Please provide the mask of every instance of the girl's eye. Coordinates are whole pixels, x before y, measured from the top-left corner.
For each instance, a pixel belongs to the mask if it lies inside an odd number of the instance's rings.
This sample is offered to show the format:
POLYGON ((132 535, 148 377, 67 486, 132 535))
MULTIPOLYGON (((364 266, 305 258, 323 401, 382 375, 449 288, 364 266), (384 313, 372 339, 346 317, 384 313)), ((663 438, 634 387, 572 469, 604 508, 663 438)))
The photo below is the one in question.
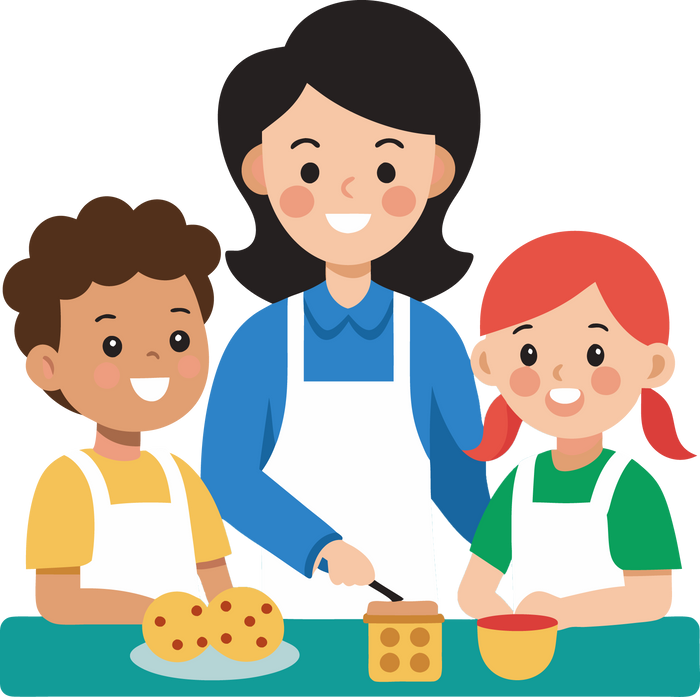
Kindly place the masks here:
POLYGON ((590 365, 594 367, 598 367, 603 363, 605 354, 601 346, 594 344, 589 347, 587 354, 587 360, 590 365))
POLYGON ((173 350, 177 352, 183 352, 189 347, 190 343, 190 339, 187 333, 179 330, 172 333, 170 337, 170 345, 173 350))
POLYGON ((377 170, 377 175, 379 180, 384 183, 388 183, 392 182, 395 178, 396 174, 395 168, 389 163, 382 163, 377 170))
POLYGON ((520 352, 520 358, 523 364, 527 366, 531 366, 535 364, 537 360, 537 352, 534 346, 530 344, 525 344, 522 348, 520 352))
POLYGON ((123 347, 121 341, 118 337, 114 336, 108 336, 103 342, 102 348, 104 353, 109 357, 114 358, 118 356, 121 352, 123 347))
POLYGON ((319 177, 320 173, 319 168, 315 163, 309 162, 304 165, 301 169, 301 176, 303 181, 310 184, 315 182, 319 177))

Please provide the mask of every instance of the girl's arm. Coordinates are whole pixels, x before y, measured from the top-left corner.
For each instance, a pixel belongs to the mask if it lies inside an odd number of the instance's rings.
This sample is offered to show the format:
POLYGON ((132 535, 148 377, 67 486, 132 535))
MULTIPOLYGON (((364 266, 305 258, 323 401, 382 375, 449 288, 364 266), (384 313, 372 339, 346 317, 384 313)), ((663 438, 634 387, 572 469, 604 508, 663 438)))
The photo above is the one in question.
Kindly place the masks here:
POLYGON ((503 575, 501 571, 474 554, 473 553, 458 591, 458 599, 460 606, 465 613, 476 619, 488 616, 509 614, 513 612, 509 605, 497 594, 496 590, 503 575))
POLYGON ((203 586, 208 602, 211 602, 219 593, 232 587, 232 583, 224 557, 212 561, 197 563, 197 572, 203 586))
POLYGON ((672 597, 672 571, 668 570, 624 571, 625 585, 559 598, 546 593, 538 592, 529 595, 520 604, 515 611, 520 614, 541 614, 556 618, 559 623, 559 628, 609 625, 651 621, 664 617, 670 609, 672 597))

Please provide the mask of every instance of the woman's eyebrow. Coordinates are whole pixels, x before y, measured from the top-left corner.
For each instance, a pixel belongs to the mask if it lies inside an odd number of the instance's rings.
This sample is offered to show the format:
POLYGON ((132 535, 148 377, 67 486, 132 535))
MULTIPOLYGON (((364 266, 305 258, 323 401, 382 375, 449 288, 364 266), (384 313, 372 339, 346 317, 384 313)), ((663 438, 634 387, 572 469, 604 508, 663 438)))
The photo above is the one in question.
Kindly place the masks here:
POLYGON ((595 323, 590 325, 589 324, 588 328, 598 328, 602 329, 607 332, 608 331, 609 331, 607 327, 604 325, 599 323, 595 323))
POLYGON ((391 138, 387 138, 379 141, 375 144, 376 149, 385 144, 396 144, 399 148, 404 149, 404 145, 398 140, 391 138))
POLYGON ((516 328, 513 332, 513 334, 517 334, 520 331, 526 329, 531 329, 534 327, 533 326, 528 324, 524 324, 516 328))
POLYGON ((190 311, 184 308, 172 308, 171 311, 171 313, 179 312, 183 312, 187 314, 191 314, 190 311))
POLYGON ((103 314, 95 319, 96 323, 102 320, 103 319, 116 319, 116 316, 115 316, 111 314, 103 314))
POLYGON ((292 149, 302 144, 307 143, 311 144, 317 148, 320 148, 320 144, 316 140, 309 138, 302 138, 297 140, 292 143, 291 148, 292 149))

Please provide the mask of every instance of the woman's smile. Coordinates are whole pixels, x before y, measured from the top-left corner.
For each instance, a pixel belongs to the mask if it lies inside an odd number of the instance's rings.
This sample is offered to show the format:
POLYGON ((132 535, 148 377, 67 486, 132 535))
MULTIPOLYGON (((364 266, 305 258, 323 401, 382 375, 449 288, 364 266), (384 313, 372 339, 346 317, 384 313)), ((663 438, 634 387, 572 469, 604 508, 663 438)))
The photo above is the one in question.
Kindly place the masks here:
POLYGON ((355 233, 363 229, 370 220, 371 214, 367 213, 361 214, 326 214, 326 218, 328 222, 336 231, 347 234, 355 233))

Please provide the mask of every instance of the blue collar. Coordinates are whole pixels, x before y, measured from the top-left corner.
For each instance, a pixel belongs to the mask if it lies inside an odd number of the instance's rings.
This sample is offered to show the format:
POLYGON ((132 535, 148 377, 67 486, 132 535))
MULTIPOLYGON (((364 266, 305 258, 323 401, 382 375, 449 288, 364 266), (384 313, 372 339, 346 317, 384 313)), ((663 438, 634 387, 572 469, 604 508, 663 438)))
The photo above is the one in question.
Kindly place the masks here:
POLYGON ((328 290, 327 284, 324 282, 304 293, 304 307, 305 315, 314 332, 322 339, 331 339, 338 335, 346 325, 350 324, 359 335, 366 339, 373 339, 380 335, 386 327, 393 314, 393 292, 372 282, 367 293, 360 303, 351 308, 345 308, 335 301, 328 290))

